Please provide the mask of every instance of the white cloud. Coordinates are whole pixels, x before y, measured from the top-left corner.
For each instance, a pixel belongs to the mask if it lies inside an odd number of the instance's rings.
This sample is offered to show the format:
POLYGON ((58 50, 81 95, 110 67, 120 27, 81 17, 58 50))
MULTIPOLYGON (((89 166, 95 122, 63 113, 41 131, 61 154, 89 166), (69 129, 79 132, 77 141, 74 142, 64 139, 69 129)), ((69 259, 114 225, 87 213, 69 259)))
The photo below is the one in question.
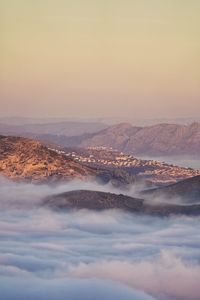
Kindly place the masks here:
MULTIPOLYGON (((77 182, 56 187, 27 185, 12 183, 1 179, 0 184, 0 287, 4 299, 11 300, 53 299, 64 300, 68 294, 67 300, 111 299, 126 300, 138 299, 145 300, 153 299, 162 300, 198 300, 200 292, 199 284, 200 280, 200 242, 199 238, 200 224, 200 217, 178 217, 162 218, 146 216, 138 216, 114 210, 98 212, 84 210, 61 213, 51 211, 38 206, 42 198, 48 194, 60 192, 74 188, 83 188, 77 182)), ((87 187, 98 188, 94 184, 86 183, 87 187)), ((108 189, 111 187, 102 187, 108 189)))

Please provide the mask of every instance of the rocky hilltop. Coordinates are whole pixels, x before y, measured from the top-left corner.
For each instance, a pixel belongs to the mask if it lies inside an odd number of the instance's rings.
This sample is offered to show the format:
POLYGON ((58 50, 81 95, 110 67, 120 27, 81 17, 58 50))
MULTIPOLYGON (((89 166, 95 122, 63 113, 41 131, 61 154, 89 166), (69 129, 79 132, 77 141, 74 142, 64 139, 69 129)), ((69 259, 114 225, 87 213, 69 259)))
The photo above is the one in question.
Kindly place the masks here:
POLYGON ((116 194, 96 191, 86 190, 77 190, 55 195, 49 196, 44 199, 42 203, 43 205, 53 209, 59 210, 78 209, 102 210, 111 209, 120 209, 131 213, 140 214, 144 214, 160 216, 168 216, 172 214, 195 215, 200 215, 200 204, 192 205, 175 205, 164 203, 166 204, 159 204, 151 205, 144 201, 145 200, 135 198, 120 194, 116 194))
POLYGON ((37 182, 41 182, 49 180, 52 181, 75 178, 82 179, 87 177, 96 175, 93 170, 74 161, 45 147, 41 143, 37 141, 24 138, 14 137, 10 137, 0 136, 0 174, 1 174, 11 179, 18 180, 32 181, 37 182))
POLYGON ((85 190, 76 190, 56 195, 50 196, 45 198, 43 203, 53 208, 66 209, 75 208, 79 209, 84 208, 97 210, 118 208, 121 209, 132 209, 135 211, 140 211, 143 204, 143 200, 134 198, 120 194, 120 195, 109 193, 97 191, 85 190))
POLYGON ((99 168, 90 167, 78 162, 62 153, 51 149, 36 140, 18 137, 12 137, 0 136, 0 173, 8 178, 15 180, 22 180, 32 182, 54 182, 66 180, 77 179, 87 180, 92 179, 98 180, 102 183, 106 183, 110 182, 114 185, 126 185, 134 182, 134 177, 123 171, 107 170, 99 168))

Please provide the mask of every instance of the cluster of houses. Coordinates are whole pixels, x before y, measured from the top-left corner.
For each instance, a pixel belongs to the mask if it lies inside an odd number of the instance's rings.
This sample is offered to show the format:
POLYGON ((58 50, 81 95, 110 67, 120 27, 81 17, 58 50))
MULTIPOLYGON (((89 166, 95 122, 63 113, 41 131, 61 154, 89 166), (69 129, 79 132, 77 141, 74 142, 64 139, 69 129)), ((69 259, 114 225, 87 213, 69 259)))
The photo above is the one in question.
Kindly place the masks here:
POLYGON ((154 160, 144 160, 135 158, 131 155, 127 155, 119 151, 104 147, 92 147, 84 149, 74 149, 69 151, 69 149, 50 149, 60 154, 64 155, 76 161, 87 165, 104 167, 111 168, 119 168, 132 169, 137 168, 138 170, 137 174, 142 176, 149 177, 149 176, 160 181, 164 180, 164 182, 187 178, 193 176, 200 175, 200 171, 189 168, 185 168, 176 166, 162 162, 154 160))

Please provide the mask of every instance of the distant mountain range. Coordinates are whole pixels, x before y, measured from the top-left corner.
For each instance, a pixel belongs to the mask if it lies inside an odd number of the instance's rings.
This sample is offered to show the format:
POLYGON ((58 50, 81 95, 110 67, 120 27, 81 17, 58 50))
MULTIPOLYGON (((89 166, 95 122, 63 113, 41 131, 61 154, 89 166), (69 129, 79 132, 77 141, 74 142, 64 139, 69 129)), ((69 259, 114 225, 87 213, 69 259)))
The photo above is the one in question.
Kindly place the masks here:
POLYGON ((103 130, 82 142, 81 146, 85 147, 96 146, 101 146, 112 147, 115 149, 138 156, 143 155, 161 156, 162 155, 199 155, 200 149, 200 123, 193 123, 189 125, 165 124, 161 124, 145 127, 135 127, 127 123, 113 126, 103 130))
POLYGON ((195 122, 189 125, 173 124, 159 124, 151 126, 143 127, 132 126, 131 124, 123 123, 107 127, 109 126, 102 123, 93 123, 61 122, 62 123, 32 124, 15 126, 0 124, 0 134, 23 136, 41 140, 47 142, 56 143, 65 147, 75 146, 84 147, 93 147, 98 146, 111 147, 125 153, 139 156, 158 156, 187 155, 198 156, 200 149, 200 123, 195 122))

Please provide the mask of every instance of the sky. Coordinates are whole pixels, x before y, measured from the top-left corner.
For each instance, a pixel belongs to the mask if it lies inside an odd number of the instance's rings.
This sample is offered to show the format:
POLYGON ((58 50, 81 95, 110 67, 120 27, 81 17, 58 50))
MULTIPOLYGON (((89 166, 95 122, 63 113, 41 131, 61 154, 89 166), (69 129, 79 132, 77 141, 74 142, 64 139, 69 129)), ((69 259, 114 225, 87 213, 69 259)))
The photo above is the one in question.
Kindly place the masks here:
POLYGON ((90 118, 101 117, 140 118, 199 117, 200 103, 200 0, 66 0, 0 0, 0 92, 1 116, 61 117, 71 117, 90 118))

